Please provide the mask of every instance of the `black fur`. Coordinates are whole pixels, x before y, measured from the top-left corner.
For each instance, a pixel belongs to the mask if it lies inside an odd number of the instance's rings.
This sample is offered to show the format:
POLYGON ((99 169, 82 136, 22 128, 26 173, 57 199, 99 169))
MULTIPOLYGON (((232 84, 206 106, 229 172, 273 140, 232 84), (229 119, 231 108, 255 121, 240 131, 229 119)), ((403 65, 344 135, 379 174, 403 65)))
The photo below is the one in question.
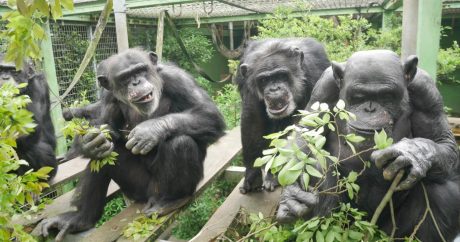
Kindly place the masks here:
POLYGON ((17 170, 18 174, 22 174, 31 169, 37 170, 46 166, 55 168, 49 173, 50 179, 57 173, 57 162, 55 154, 56 141, 54 127, 50 115, 50 99, 48 85, 43 75, 35 71, 32 63, 25 62, 21 71, 16 71, 14 65, 4 62, 4 55, 0 55, 0 84, 10 81, 14 81, 17 83, 28 83, 26 88, 21 89, 20 94, 27 95, 31 98, 32 103, 28 104, 27 109, 32 112, 34 121, 37 126, 31 134, 18 138, 16 150, 20 159, 23 159, 28 162, 29 166, 22 166, 17 170))
POLYGON ((106 75, 98 76, 101 85, 108 88, 107 94, 102 101, 102 115, 96 119, 98 123, 108 124, 112 129, 113 143, 104 139, 94 147, 91 142, 99 138, 83 136, 82 141, 84 154, 91 158, 100 158, 112 150, 119 154, 115 166, 106 165, 98 172, 92 172, 87 168, 78 188, 78 195, 74 201, 77 211, 60 215, 43 223, 43 231, 46 236, 50 228, 62 229, 62 225, 66 224, 70 225, 69 230, 62 233, 82 231, 91 228, 101 216, 105 202, 105 197, 110 179, 114 180, 128 197, 138 202, 149 202, 151 207, 146 210, 152 212, 152 207, 157 208, 179 199, 192 195, 203 175, 203 162, 208 146, 222 136, 225 126, 222 116, 206 92, 199 87, 191 76, 181 69, 171 64, 156 64, 156 54, 135 49, 131 49, 104 60, 107 70, 106 75), (147 68, 132 72, 123 78, 117 77, 119 73, 133 67, 140 63, 147 68), (142 143, 153 146, 145 155, 135 147, 142 143), (138 103, 139 98, 146 98, 150 89, 154 94, 152 100, 146 103, 138 103), (157 98, 159 100, 157 108, 153 109, 149 105, 154 105, 157 98), (159 94, 155 95, 157 89, 159 94))
MULTIPOLYGON (((293 114, 299 109, 303 109, 310 98, 310 94, 314 85, 322 73, 330 64, 323 46, 315 40, 310 38, 293 38, 291 39, 270 39, 250 42, 241 60, 236 81, 242 98, 242 108, 241 127, 244 163, 246 167, 245 182, 240 192, 244 193, 262 189, 262 170, 253 168, 254 160, 262 155, 262 150, 269 146, 263 136, 283 129, 294 122, 293 114), (286 106, 286 110, 275 115, 271 112, 282 107, 286 106), (259 75, 267 73, 267 76, 263 78, 259 75)), ((264 185, 267 190, 272 190, 276 184, 269 174, 264 185)))

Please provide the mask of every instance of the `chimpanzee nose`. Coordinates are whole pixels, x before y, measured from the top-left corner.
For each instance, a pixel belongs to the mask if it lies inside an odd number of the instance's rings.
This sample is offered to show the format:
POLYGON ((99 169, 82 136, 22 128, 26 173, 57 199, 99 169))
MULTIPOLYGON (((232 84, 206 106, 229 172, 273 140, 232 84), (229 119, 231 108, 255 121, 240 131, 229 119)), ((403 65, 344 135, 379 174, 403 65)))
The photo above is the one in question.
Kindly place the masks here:
POLYGON ((279 90, 280 90, 280 86, 271 86, 269 89, 270 92, 275 92, 279 90))
POLYGON ((377 109, 373 106, 373 103, 371 102, 369 102, 369 106, 367 107, 365 107, 365 111, 368 112, 373 112, 377 109))

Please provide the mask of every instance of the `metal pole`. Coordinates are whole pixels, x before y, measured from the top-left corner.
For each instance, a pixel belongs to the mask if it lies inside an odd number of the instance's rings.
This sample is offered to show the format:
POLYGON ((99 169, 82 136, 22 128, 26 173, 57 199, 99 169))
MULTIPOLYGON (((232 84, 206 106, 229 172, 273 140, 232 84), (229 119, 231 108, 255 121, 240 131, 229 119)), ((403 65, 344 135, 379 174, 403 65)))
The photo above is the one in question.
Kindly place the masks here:
POLYGON ((403 12, 402 35, 402 40, 401 57, 404 61, 408 56, 416 54, 417 48, 417 41, 418 19, 418 12, 419 0, 404 0, 403 5, 403 12))
POLYGON ((126 5, 125 0, 115 0, 114 3, 114 12, 116 29, 117 39, 118 52, 121 52, 129 48, 128 37, 127 27, 126 12, 126 5))
POLYGON ((234 50, 234 43, 233 28, 233 22, 229 22, 228 24, 229 32, 230 50, 234 50))

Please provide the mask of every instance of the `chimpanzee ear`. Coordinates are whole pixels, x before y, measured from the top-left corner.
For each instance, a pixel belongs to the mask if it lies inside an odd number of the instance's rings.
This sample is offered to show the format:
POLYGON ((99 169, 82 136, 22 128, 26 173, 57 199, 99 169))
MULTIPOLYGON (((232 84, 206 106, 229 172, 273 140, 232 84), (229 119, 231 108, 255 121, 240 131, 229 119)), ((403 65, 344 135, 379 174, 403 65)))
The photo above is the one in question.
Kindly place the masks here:
POLYGON ((154 52, 149 52, 149 57, 153 65, 157 65, 158 59, 158 57, 156 53, 154 52))
POLYGON ((243 77, 246 77, 248 69, 248 64, 241 64, 240 67, 240 72, 243 77))
POLYGON ((412 55, 408 57, 407 58, 403 65, 404 73, 404 77, 407 82, 408 83, 412 81, 415 76, 417 72, 418 57, 416 55, 412 55))
POLYGON ((339 63, 332 61, 331 64, 333 72, 334 77, 336 80, 340 89, 341 85, 342 87, 344 75, 344 71, 345 67, 343 63, 339 63))
POLYGON ((111 86, 109 81, 107 77, 103 75, 101 75, 97 77, 97 79, 100 85, 101 86, 106 89, 109 90, 111 90, 111 86))

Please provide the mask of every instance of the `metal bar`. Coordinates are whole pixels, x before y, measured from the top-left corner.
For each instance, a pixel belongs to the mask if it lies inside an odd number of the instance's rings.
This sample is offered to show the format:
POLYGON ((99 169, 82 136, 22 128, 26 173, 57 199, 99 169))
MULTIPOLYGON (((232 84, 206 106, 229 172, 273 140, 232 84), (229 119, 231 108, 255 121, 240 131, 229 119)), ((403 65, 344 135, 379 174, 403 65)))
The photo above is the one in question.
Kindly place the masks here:
POLYGON ((424 0, 419 0, 418 12, 419 10, 418 19, 417 46, 417 54, 419 58, 419 66, 429 73, 432 78, 436 81, 437 63, 437 58, 440 42, 441 21, 442 9, 442 1, 424 0))
POLYGON ((416 54, 417 46, 418 14, 418 10, 419 0, 404 0, 403 9, 402 37, 401 50, 401 57, 404 61, 408 56, 416 54))
POLYGON ((57 80, 56 69, 51 38, 51 33, 50 29, 49 22, 45 22, 44 27, 47 38, 41 42, 41 47, 43 55, 43 70, 47 81, 49 86, 50 94, 51 108, 50 113, 51 117, 54 127, 57 140, 56 153, 58 155, 63 155, 67 151, 66 144, 66 139, 62 134, 62 130, 64 122, 62 114, 61 100, 59 98, 59 88, 57 80))
POLYGON ((258 13, 266 13, 268 12, 264 12, 253 9, 248 8, 234 3, 223 0, 216 0, 220 2, 228 5, 231 6, 242 9, 248 11, 258 13))

